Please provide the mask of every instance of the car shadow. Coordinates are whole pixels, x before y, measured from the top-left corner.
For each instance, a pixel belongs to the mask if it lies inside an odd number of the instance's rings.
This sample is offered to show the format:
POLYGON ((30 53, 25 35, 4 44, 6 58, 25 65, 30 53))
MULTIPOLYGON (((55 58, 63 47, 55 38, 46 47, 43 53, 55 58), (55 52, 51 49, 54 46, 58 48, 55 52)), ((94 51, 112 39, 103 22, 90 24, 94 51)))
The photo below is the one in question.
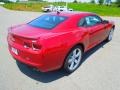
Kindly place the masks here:
MULTIPOLYGON (((62 69, 50 72, 43 73, 39 71, 37 71, 33 69, 32 69, 26 65, 23 64, 17 61, 16 62, 18 67, 22 73, 35 80, 40 82, 47 83, 57 80, 65 76, 66 76, 70 75, 67 73, 62 69)), ((88 58, 94 53, 101 48, 104 48, 104 46, 106 43, 107 42, 103 42, 101 43, 87 52, 83 55, 83 57, 82 61, 81 66, 82 64, 83 63, 88 59, 86 58, 88 58)))
POLYGON ((58 70, 49 72, 44 72, 46 73, 38 71, 33 68, 26 65, 18 61, 16 61, 17 64, 21 72, 28 76, 29 77, 33 79, 44 83, 48 83, 56 80, 60 78, 69 75, 62 69, 58 70))
POLYGON ((84 53, 81 63, 81 64, 85 63, 83 62, 86 61, 87 57, 88 58, 98 50, 105 47, 103 46, 107 43, 109 42, 104 41, 102 42, 93 48, 89 50, 85 53, 84 53))

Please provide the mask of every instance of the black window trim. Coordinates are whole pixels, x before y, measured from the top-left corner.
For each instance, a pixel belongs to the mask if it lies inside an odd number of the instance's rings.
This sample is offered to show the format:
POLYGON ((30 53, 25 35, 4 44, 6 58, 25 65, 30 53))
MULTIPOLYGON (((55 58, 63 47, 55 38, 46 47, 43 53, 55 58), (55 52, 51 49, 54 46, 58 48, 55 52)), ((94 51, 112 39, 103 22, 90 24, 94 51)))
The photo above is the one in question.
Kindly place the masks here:
MULTIPOLYGON (((67 16, 62 16, 60 17, 65 17, 65 20, 62 22, 57 24, 53 27, 48 29, 49 28, 37 27, 36 25, 36 28, 40 28, 50 30, 55 29, 53 28, 58 27, 56 26, 66 21, 68 18, 67 16)), ((42 15, 34 19, 27 23, 29 26, 29 22, 30 23, 35 20, 42 16, 42 15)), ((58 15, 50 14, 42 14, 45 15, 57 16, 58 15)), ((31 24, 30 26, 32 26, 31 24)), ((33 25, 33 27, 34 27, 34 26, 33 25)))
POLYGON ((88 16, 82 17, 79 21, 77 26, 80 27, 90 27, 98 25, 102 23, 103 19, 97 15, 88 15, 88 16), (79 26, 79 24, 82 18, 83 19, 85 20, 86 17, 90 17, 90 16, 94 16, 100 18, 101 20, 101 22, 91 26, 79 26))

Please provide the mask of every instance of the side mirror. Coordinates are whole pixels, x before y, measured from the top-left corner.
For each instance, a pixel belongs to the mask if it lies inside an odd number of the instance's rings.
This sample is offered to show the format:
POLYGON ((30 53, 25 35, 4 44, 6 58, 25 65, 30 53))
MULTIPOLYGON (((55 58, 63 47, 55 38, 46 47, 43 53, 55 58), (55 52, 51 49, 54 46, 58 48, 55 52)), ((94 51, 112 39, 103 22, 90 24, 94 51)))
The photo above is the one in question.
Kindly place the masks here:
POLYGON ((107 20, 103 20, 102 23, 105 24, 109 23, 109 21, 107 20))

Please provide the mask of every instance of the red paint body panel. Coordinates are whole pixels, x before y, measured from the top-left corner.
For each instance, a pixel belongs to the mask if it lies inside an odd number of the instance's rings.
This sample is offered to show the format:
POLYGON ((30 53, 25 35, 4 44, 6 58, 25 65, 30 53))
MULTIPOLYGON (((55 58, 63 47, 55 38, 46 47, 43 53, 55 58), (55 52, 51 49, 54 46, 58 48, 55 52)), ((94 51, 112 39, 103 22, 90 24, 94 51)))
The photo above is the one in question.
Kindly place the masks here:
MULTIPOLYGON (((91 13, 87 13, 84 12, 80 13, 62 13, 59 15, 64 16, 68 16, 68 19, 57 26, 51 30, 47 30, 30 26, 27 24, 21 25, 14 27, 10 28, 7 41, 8 39, 9 50, 12 56, 21 62, 22 62, 28 65, 38 68, 40 71, 45 72, 61 68, 64 62, 66 56, 71 49, 73 47, 78 44, 82 44, 84 47, 84 52, 85 52, 104 40, 108 35, 110 30, 113 26, 113 24, 112 23, 104 24, 100 24, 96 26, 90 27, 79 27, 77 26, 80 19, 86 16, 93 15, 95 15, 91 13), (11 49, 12 47, 18 50, 18 55, 17 55, 11 51, 11 49), (33 50, 33 43, 35 43, 35 45, 39 45, 36 47, 39 47, 39 50, 33 50), (30 48, 25 48, 24 45, 26 42, 27 44, 30 48)), ((52 13, 50 13, 56 15, 58 14, 52 13)))

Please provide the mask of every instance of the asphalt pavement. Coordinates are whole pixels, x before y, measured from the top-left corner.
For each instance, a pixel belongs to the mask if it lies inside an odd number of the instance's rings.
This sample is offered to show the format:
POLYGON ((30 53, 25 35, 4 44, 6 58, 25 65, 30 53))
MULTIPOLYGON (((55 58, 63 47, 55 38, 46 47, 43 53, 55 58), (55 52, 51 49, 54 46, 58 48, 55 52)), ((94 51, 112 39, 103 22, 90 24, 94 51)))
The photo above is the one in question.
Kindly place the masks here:
POLYGON ((120 17, 102 17, 105 19, 111 20, 115 22, 116 27, 113 40, 112 41, 108 43, 104 43, 104 42, 92 49, 84 55, 83 61, 84 61, 80 67, 73 73, 69 75, 67 74, 62 70, 45 73, 38 72, 29 68, 27 66, 17 62, 13 59, 9 53, 7 46, 7 28, 11 26, 20 24, 25 23, 41 15, 41 13, 39 12, 34 12, 14 11, 8 10, 2 7, 0 7, 0 90, 120 90, 120 17))

